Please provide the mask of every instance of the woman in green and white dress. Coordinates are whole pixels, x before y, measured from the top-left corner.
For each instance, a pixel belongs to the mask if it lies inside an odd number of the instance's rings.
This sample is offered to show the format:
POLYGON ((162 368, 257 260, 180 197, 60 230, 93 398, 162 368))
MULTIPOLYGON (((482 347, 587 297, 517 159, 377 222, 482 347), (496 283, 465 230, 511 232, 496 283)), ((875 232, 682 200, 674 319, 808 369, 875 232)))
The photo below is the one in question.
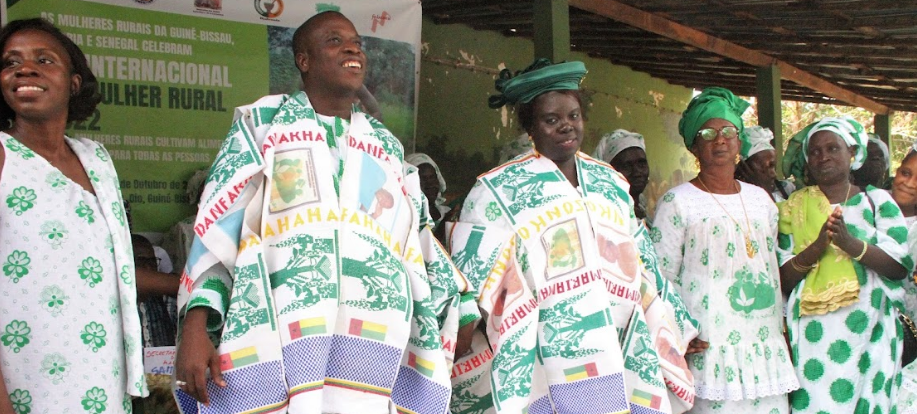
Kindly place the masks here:
POLYGON ((850 183, 849 172, 863 164, 867 138, 862 126, 850 118, 824 118, 793 139, 801 140, 801 145, 791 145, 783 164, 807 164, 809 174, 816 184, 795 192, 780 208, 778 255, 784 290, 790 294, 787 318, 796 370, 802 388, 790 395, 793 413, 893 413, 900 378, 901 330, 897 318, 903 297, 901 281, 914 267, 906 245, 908 231, 899 207, 887 192, 871 186, 861 188, 850 183))
POLYGON ((697 395, 692 413, 786 413, 788 409, 786 393, 798 387, 783 335, 783 315, 775 251, 777 209, 766 192, 759 187, 733 179, 740 146, 742 127, 741 113, 750 105, 723 88, 708 88, 691 102, 683 114, 679 127, 686 146, 698 159, 700 171, 695 179, 671 189, 658 201, 651 237, 655 245, 663 275, 672 281, 683 298, 689 311, 700 322, 700 334, 691 349, 698 353, 688 356, 688 365, 695 379, 697 395))
MULTIPOLYGON (((892 181, 891 194, 901 210, 908 228, 908 250, 912 256, 917 252, 917 147, 916 143, 903 159, 892 181)), ((917 365, 916 361, 902 368, 902 380, 898 396, 898 414, 912 414, 917 413, 917 365)), ((905 291, 904 312, 912 321, 917 319, 917 282, 912 275, 903 281, 905 291)), ((908 327, 904 326, 904 334, 908 334, 908 327)))
POLYGON ((129 233, 115 169, 105 148, 86 138, 74 139, 64 136, 68 121, 82 121, 91 116, 100 100, 98 85, 81 51, 67 36, 43 19, 11 21, 0 32, 0 50, 2 54, 0 117, 0 216, 0 413, 72 413, 113 414, 131 412, 131 398, 148 394, 143 374, 140 324, 137 312, 135 274, 129 233))

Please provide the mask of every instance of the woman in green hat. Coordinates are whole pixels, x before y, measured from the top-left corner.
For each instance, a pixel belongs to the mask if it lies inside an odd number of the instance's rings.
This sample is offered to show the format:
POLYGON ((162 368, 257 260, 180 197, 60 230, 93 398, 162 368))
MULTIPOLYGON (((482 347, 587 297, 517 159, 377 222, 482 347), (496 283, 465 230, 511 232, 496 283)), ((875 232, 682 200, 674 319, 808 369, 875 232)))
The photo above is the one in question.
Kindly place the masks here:
POLYGON ((661 260, 660 269, 664 276, 673 282, 685 301, 689 312, 700 322, 700 333, 694 347, 702 351, 688 356, 688 365, 695 379, 697 396, 693 413, 786 413, 788 409, 786 393, 798 387, 786 343, 782 334, 784 326, 775 248, 777 209, 767 193, 759 187, 733 179, 741 143, 739 137, 743 133, 742 113, 750 106, 727 89, 713 87, 706 89, 692 100, 682 115, 679 130, 687 147, 698 160, 699 172, 697 177, 668 191, 658 202, 651 237, 661 260))
MULTIPOLYGON (((677 297, 659 286, 653 251, 640 222, 635 218, 626 180, 606 164, 578 151, 584 135, 583 108, 578 88, 586 70, 581 62, 552 63, 538 60, 525 71, 512 78, 507 70, 496 83, 501 94, 490 99, 491 108, 515 103, 520 122, 531 138, 532 146, 527 152, 480 176, 465 201, 461 216, 450 235, 454 263, 464 272, 478 300, 467 305, 480 307, 483 315, 467 346, 460 339, 453 376, 452 413, 476 413, 489 408, 498 413, 613 413, 631 410, 647 413, 681 413, 689 408, 695 391, 683 357, 694 326, 677 297)), ((474 324, 462 321, 466 328, 474 324)))

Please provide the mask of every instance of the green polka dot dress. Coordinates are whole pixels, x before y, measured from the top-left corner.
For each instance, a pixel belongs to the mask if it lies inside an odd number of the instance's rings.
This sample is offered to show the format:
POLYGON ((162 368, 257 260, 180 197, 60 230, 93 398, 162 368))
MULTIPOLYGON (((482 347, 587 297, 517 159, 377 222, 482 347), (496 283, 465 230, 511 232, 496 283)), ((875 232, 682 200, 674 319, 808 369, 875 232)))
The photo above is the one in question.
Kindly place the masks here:
MULTIPOLYGON (((793 413, 843 413, 896 414, 895 402, 901 379, 899 365, 902 329, 897 320, 898 311, 903 305, 903 290, 900 281, 891 281, 879 275, 871 269, 854 262, 860 282, 859 302, 824 315, 799 316, 799 295, 805 282, 801 282, 790 295, 787 319, 794 355, 794 364, 801 388, 790 395, 790 400, 793 413)), ((908 268, 914 267, 906 246, 907 230, 903 216, 887 192, 869 186, 868 192, 872 205, 862 192, 841 205, 850 233, 885 251, 890 257, 908 268)), ((780 234, 778 254, 781 264, 791 260, 794 245, 792 235, 780 234)))
POLYGON ((98 197, 67 178, 45 160, 8 135, 0 133, 5 159, 0 182, 0 362, 6 387, 16 413, 94 414, 130 412, 130 393, 139 395, 145 391, 138 340, 140 332, 136 309, 133 266, 130 260, 130 244, 114 243, 113 234, 121 239, 128 237, 114 171, 103 148, 92 141, 68 140, 93 182, 98 197))
MULTIPOLYGON (((897 414, 917 414, 917 360, 902 369, 902 382, 898 392, 897 403, 898 410, 897 414)), ((913 320, 917 320, 917 284, 912 276, 904 280, 903 284, 905 291, 904 312, 913 320)), ((917 249, 917 216, 905 217, 908 228, 908 250, 913 256, 917 249)), ((907 333, 907 328, 904 326, 904 333, 907 333)))

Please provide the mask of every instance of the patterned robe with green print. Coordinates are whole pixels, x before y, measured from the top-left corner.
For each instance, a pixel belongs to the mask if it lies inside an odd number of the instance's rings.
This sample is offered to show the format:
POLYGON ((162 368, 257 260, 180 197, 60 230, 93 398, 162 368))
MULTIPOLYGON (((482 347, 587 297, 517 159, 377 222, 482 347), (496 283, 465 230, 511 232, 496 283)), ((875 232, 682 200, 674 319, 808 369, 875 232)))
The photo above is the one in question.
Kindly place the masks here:
POLYGON ((673 413, 672 397, 688 400, 678 404, 680 413, 693 397, 693 385, 684 363, 685 337, 695 325, 683 308, 673 310, 673 293, 661 300, 655 272, 646 270, 644 263, 652 265, 656 259, 650 244, 640 238, 646 233, 634 215, 625 180, 606 165, 581 154, 577 155, 578 188, 571 185, 550 159, 530 153, 482 175, 466 199, 460 221, 452 230, 453 261, 464 271, 477 295, 483 318, 475 334, 470 353, 457 360, 453 372, 452 413, 484 413, 625 412, 631 409, 646 413, 673 413), (667 392, 666 383, 678 385, 667 392))
MULTIPOLYGON (((794 413, 846 412, 895 414, 898 388, 901 383, 900 362, 902 328, 897 319, 898 311, 902 306, 904 292, 900 281, 892 281, 855 261, 854 265, 860 285, 859 302, 823 315, 799 316, 799 295, 805 280, 795 287, 789 299, 788 326, 794 353, 794 365, 802 387, 791 395, 791 404, 794 413)), ((913 259, 907 248, 908 231, 903 217, 897 205, 887 192, 870 186, 865 194, 861 192, 840 205, 849 231, 855 237, 881 249, 902 266, 913 270, 913 259)), ((794 239, 791 234, 780 234, 778 253, 782 264, 793 258, 794 239)), ((781 209, 781 219, 792 212, 781 209)))
POLYGON ((67 143, 77 155, 92 183, 94 195, 66 177, 43 158, 9 135, 0 133, 5 159, 0 187, 0 350, 4 380, 15 413, 125 413, 131 410, 131 396, 146 394, 130 239, 115 170, 107 153, 101 145, 86 139, 67 139, 67 143))
POLYGON ((675 285, 691 314, 700 324, 700 338, 711 345, 706 351, 688 357, 688 364, 695 379, 698 399, 692 412, 705 413, 787 413, 786 393, 798 387, 782 332, 784 326, 778 267, 775 253, 777 230, 777 209, 767 194, 758 187, 741 182, 740 194, 712 195, 687 182, 668 191, 659 201, 650 235, 659 257, 661 273, 675 285), (750 258, 745 246, 746 233, 754 251, 750 258))
MULTIPOLYGON (((380 123, 355 110, 349 120, 318 115, 303 92, 292 95, 268 96, 251 105, 237 108, 235 121, 212 168, 195 225, 196 236, 187 262, 178 304, 183 311, 201 306, 211 309, 209 329, 219 334, 219 350, 227 388, 211 387, 210 401, 224 412, 274 411, 316 414, 330 412, 388 413, 391 406, 417 413, 443 414, 448 410, 449 374, 459 318, 460 292, 467 284, 430 233, 415 169, 404 171, 402 145, 380 123)), ((179 389, 175 395, 184 414, 207 410, 179 389)))

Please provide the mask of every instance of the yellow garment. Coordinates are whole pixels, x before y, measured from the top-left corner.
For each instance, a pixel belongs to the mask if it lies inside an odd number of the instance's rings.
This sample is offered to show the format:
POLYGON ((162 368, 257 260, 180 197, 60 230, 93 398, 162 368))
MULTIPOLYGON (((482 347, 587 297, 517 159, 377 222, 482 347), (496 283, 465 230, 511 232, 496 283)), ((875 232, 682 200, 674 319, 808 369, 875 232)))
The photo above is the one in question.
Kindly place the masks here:
MULTIPOLYGON (((815 267, 807 273, 800 301, 800 315, 821 315, 857 302, 860 288, 851 257, 831 243, 819 259, 815 267)), ((794 241, 793 253, 797 255, 816 240, 823 225, 832 211, 830 202, 817 186, 810 186, 792 194, 788 200, 778 206, 780 214, 779 231, 784 234, 792 234, 794 241)))

